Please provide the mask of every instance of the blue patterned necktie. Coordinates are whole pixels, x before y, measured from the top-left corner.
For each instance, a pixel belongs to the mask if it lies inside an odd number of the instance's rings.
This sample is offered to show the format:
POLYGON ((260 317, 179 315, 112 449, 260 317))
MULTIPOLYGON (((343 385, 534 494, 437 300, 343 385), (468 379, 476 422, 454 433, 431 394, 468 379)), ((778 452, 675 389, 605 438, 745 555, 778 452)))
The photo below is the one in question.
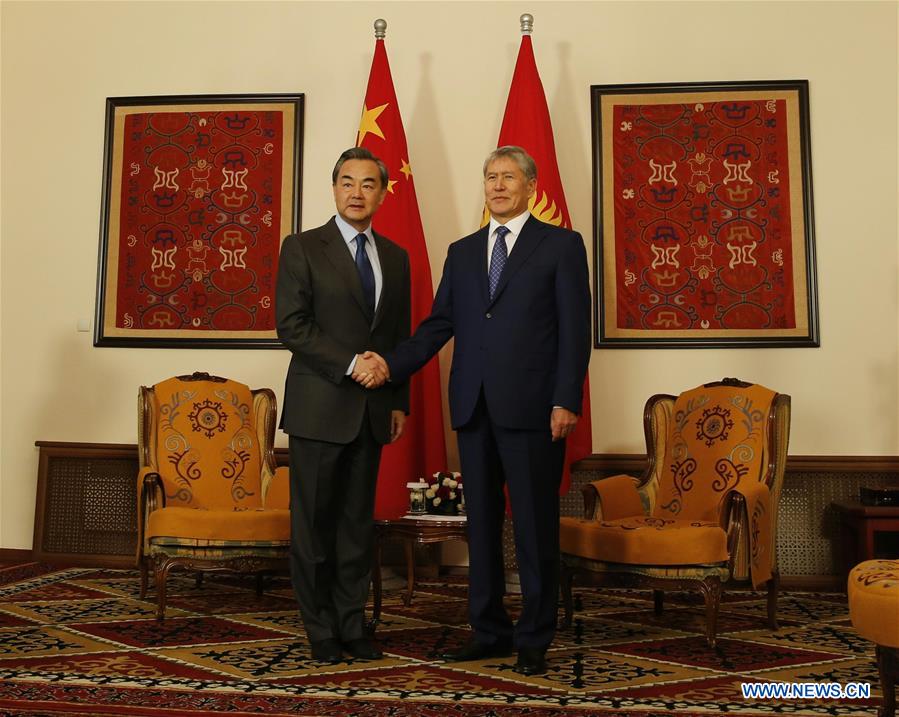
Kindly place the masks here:
POLYGON ((507 250, 505 236, 511 232, 506 226, 499 226, 496 230, 496 240, 492 251, 488 275, 489 285, 489 295, 491 300, 493 299, 507 259, 507 250))
POLYGON ((363 295, 371 313, 374 314, 375 304, 375 279, 373 269, 365 248, 367 237, 365 234, 361 233, 356 236, 355 240, 357 245, 355 257, 356 266, 359 273, 363 295))

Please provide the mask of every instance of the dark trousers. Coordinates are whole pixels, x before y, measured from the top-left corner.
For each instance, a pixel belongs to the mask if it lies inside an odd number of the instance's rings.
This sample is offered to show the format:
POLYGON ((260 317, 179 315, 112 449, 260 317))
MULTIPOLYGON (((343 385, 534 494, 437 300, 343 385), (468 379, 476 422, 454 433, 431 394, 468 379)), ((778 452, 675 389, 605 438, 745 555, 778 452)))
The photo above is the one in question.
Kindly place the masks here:
POLYGON ((457 432, 468 520, 469 568, 469 619, 477 641, 490 644, 511 639, 517 648, 547 648, 555 635, 559 582, 559 489, 564 458, 564 441, 552 442, 548 414, 546 428, 540 431, 507 429, 492 422, 482 394, 472 420, 457 432), (505 581, 502 551, 502 533, 505 516, 504 481, 507 485, 512 509, 516 551, 524 608, 514 628, 503 604, 505 581))
POLYGON ((290 465, 291 542, 290 563, 292 582, 309 642, 332 638, 347 641, 363 637, 363 613, 369 590, 372 560, 374 500, 381 445, 374 440, 367 416, 356 439, 346 445, 312 440, 291 435, 289 439, 290 465))

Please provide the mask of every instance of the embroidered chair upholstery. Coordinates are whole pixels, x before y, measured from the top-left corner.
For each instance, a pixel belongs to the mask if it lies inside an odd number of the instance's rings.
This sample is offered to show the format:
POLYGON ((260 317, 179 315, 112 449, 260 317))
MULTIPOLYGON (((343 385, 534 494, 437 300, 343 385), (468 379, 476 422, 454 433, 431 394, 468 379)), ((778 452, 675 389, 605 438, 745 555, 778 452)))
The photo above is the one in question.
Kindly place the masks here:
POLYGON ((675 395, 655 395, 648 400, 643 414, 649 464, 641 479, 619 474, 584 486, 585 518, 561 518, 562 586, 566 626, 571 622, 573 607, 571 588, 576 577, 593 584, 650 587, 654 590, 656 612, 661 612, 664 589, 701 589, 706 607, 706 637, 714 647, 722 583, 748 580, 756 589, 767 586, 769 624, 775 630, 778 581, 776 554, 777 508, 782 486, 789 434, 790 396, 734 379, 726 379, 675 395))
POLYGON ((875 643, 878 668, 883 698, 881 717, 893 717, 895 713, 895 691, 899 675, 899 560, 868 560, 855 566, 849 573, 847 588, 850 617, 853 626, 861 636, 875 643))
POLYGON ((290 537, 288 470, 275 467, 273 450, 276 410, 275 394, 269 389, 252 390, 238 382, 201 373, 172 378, 139 391, 138 562, 141 573, 141 597, 145 597, 149 570, 154 570, 157 595, 157 618, 164 618, 167 574, 176 565, 198 571, 230 571, 263 573, 283 566, 288 554, 290 537))

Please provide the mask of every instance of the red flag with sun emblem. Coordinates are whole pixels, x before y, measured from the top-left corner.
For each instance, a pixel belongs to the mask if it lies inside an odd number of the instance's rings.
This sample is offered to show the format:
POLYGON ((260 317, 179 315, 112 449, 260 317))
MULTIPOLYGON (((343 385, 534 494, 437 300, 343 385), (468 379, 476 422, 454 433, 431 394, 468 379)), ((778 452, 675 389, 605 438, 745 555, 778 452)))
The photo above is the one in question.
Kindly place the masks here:
MULTIPOLYGON (((522 147, 533 157, 537 166, 537 181, 535 195, 530 199, 529 209, 536 218, 553 225, 571 228, 571 222, 563 190, 557 162, 550 116, 542 84, 538 73, 530 35, 523 34, 497 146, 514 145, 522 147)), ((560 494, 566 494, 570 485, 570 464, 592 454, 592 430, 590 408, 589 379, 585 378, 581 415, 574 431, 566 440, 566 457, 560 494)))
MULTIPOLYGON (((373 219, 373 228, 403 247, 409 253, 411 280, 411 327, 413 331, 430 312, 433 300, 432 278, 403 125, 395 93, 384 41, 377 38, 356 144, 370 150, 387 164, 390 177, 387 197, 373 219)), ((376 517, 394 517, 407 511, 410 499, 406 483, 447 469, 438 357, 434 358, 410 379, 410 414, 403 437, 383 450, 378 480, 375 511, 376 517)))

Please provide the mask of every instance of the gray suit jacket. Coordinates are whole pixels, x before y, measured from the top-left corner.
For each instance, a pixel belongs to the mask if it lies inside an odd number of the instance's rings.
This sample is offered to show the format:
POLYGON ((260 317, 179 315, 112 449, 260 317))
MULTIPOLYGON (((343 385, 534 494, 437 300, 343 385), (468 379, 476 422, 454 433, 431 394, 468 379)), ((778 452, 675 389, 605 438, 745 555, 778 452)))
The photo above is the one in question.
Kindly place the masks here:
POLYGON ((345 373, 354 355, 370 349, 383 355, 408 336, 410 328, 410 279, 408 253, 382 235, 374 233, 383 280, 380 300, 373 318, 365 304, 358 271, 333 218, 323 226, 286 237, 281 247, 276 294, 276 319, 279 339, 292 353, 286 382, 281 428, 289 434, 309 439, 348 444, 358 435, 367 405, 373 433, 378 442, 385 444, 390 441, 390 414, 392 410, 408 411, 408 383, 388 383, 373 391, 362 388, 345 373))

